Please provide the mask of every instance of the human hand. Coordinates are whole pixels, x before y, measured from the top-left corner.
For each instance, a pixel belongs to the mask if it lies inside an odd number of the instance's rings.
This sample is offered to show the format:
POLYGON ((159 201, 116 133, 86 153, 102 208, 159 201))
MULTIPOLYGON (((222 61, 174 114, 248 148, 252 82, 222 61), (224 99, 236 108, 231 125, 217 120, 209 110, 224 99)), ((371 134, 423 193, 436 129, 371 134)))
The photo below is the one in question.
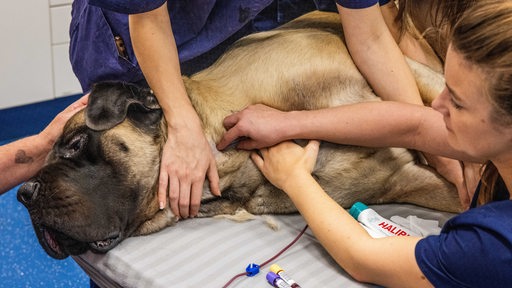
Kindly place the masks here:
POLYGON ((56 141, 58 137, 62 134, 64 127, 68 120, 79 111, 86 107, 88 100, 89 94, 86 94, 76 101, 71 104, 66 108, 58 114, 56 116, 45 128, 44 130, 39 133, 39 135, 45 138, 47 142, 52 146, 56 141))
POLYGON ((289 184, 294 182, 301 177, 310 176, 315 166, 318 154, 320 142, 316 140, 311 140, 304 148, 290 141, 283 142, 272 147, 260 149, 260 154, 253 152, 251 155, 252 160, 268 180, 275 186, 288 193, 289 192, 287 188, 289 184))
POLYGON ((285 140, 284 132, 286 131, 285 123, 286 117, 286 112, 281 111, 262 104, 248 106, 248 107, 238 112, 233 113, 225 118, 223 124, 227 130, 217 145, 217 150, 224 150, 237 140, 236 148, 247 150, 257 149, 264 147, 269 147, 285 140))
POLYGON ((184 121, 182 126, 168 126, 168 139, 163 148, 160 170, 158 196, 160 208, 165 207, 167 192, 169 196, 169 204, 172 212, 177 216, 181 218, 193 217, 197 215, 199 209, 203 191, 203 186, 206 174, 210 184, 210 190, 213 195, 220 196, 219 182, 219 178, 215 160, 212 150, 206 139, 202 130, 200 124, 190 126, 194 121, 184 121))

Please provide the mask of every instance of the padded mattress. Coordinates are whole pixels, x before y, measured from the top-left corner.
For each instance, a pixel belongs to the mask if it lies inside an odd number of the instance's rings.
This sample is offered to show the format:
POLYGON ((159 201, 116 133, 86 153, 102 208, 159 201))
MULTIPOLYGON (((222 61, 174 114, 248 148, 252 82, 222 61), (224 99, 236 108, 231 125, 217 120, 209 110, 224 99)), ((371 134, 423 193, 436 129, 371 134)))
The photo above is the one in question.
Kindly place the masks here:
MULTIPOLYGON (((306 225, 300 214, 292 215, 271 215, 271 220, 279 225, 278 230, 273 230, 268 226, 268 216, 258 216, 253 220, 242 223, 237 223, 227 219, 201 218, 185 220, 154 234, 127 239, 114 249, 105 254, 87 253, 73 258, 94 281, 103 288, 114 287, 180 287, 223 287, 237 274, 245 272, 245 268, 252 263, 260 265, 277 254, 297 237, 306 225)), ((371 285, 357 282, 341 269, 326 252, 308 228, 305 233, 288 249, 277 258, 261 268, 259 273, 252 277, 244 276, 236 278, 228 287, 236 288, 247 287, 270 287, 265 278, 271 264, 277 263, 295 280, 303 287, 376 287, 371 285)), ((437 220, 441 227, 453 214, 405 204, 370 205, 382 216, 389 218, 395 215, 406 217, 412 214, 422 219, 437 220)))

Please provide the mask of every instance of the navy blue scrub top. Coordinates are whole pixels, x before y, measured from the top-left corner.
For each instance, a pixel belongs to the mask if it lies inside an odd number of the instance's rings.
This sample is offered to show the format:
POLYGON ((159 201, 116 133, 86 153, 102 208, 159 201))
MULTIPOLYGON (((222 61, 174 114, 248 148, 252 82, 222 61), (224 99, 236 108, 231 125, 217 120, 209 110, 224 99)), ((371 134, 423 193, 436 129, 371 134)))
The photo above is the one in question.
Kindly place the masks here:
MULTIPOLYGON (((208 0, 168 0, 167 4, 183 74, 191 74, 208 66, 221 54, 230 43, 250 33, 272 29, 312 10, 336 11, 335 2, 331 0, 227 0, 222 1, 208 0)), ((128 24, 128 14, 147 12, 157 8, 164 4, 166 0, 74 0, 72 7, 72 19, 70 27, 70 58, 73 70, 80 82, 84 92, 89 91, 93 83, 109 80, 124 81, 134 83, 145 83, 144 78, 132 48, 128 24)))
POLYGON ((512 203, 509 193, 501 177, 496 184, 493 202, 477 207, 477 200, 480 188, 480 183, 473 198, 471 209, 452 218, 444 225, 440 235, 425 237, 418 242, 415 249, 416 260, 421 270, 429 281, 436 287, 512 287, 512 227, 511 223, 512 215, 512 203))

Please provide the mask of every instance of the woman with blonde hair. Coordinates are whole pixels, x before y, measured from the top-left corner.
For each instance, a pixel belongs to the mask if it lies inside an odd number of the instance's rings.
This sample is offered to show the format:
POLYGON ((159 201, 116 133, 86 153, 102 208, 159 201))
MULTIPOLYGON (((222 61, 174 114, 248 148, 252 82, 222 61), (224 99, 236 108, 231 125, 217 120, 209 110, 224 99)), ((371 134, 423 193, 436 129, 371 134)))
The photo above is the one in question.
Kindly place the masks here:
POLYGON ((509 267, 512 262, 512 203, 511 199, 512 177, 512 0, 479 1, 461 16, 452 29, 445 64, 446 87, 433 103, 432 108, 389 101, 348 105, 314 111, 281 112, 262 105, 251 106, 226 118, 227 131, 224 142, 244 136, 238 147, 249 149, 274 146, 260 149, 261 154, 252 153, 252 159, 270 181, 288 194, 308 223, 316 236, 337 263, 357 280, 392 287, 512 287, 512 274, 509 267), (288 139, 316 139, 345 144, 372 146, 396 146, 415 149, 460 160, 485 163, 479 187, 473 196, 470 209, 454 217, 447 222, 439 235, 425 237, 393 237, 374 239, 343 209, 326 194, 311 175, 314 167, 319 145, 317 141, 312 141, 304 148, 290 142, 275 144, 288 139))

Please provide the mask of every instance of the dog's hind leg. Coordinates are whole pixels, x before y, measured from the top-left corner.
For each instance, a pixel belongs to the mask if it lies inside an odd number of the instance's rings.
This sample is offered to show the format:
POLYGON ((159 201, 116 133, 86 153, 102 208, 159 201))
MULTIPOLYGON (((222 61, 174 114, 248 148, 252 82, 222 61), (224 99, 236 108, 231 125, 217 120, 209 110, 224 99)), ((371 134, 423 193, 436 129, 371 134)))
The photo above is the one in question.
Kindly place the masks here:
POLYGON ((226 219, 237 222, 245 222, 251 220, 253 220, 257 217, 246 210, 242 208, 240 208, 236 210, 234 214, 222 214, 214 216, 213 218, 222 219, 226 219))
POLYGON ((437 174, 431 167, 420 164, 410 163, 405 165, 393 175, 388 183, 389 191, 383 197, 382 202, 390 202, 409 203, 441 211, 454 212, 461 212, 462 209, 457 192, 453 184, 437 174))
POLYGON ((250 197, 242 199, 234 199, 230 198, 229 190, 224 192, 222 198, 213 198, 208 200, 204 200, 201 206, 199 214, 200 217, 209 217, 222 214, 229 214, 234 215, 240 209, 245 209, 248 213, 257 215, 266 214, 287 214, 297 212, 297 209, 289 198, 285 193, 266 181, 254 191, 250 197))
POLYGON ((258 187, 252 197, 244 204, 244 208, 249 212, 255 214, 288 214, 297 212, 297 209, 294 205, 290 198, 281 190, 269 183, 266 180, 263 184, 258 187))
POLYGON ((229 198, 223 196, 219 198, 212 198, 202 201, 200 209, 197 217, 212 217, 218 215, 226 214, 230 215, 234 215, 238 209, 242 208, 241 204, 237 201, 230 200, 229 198))

